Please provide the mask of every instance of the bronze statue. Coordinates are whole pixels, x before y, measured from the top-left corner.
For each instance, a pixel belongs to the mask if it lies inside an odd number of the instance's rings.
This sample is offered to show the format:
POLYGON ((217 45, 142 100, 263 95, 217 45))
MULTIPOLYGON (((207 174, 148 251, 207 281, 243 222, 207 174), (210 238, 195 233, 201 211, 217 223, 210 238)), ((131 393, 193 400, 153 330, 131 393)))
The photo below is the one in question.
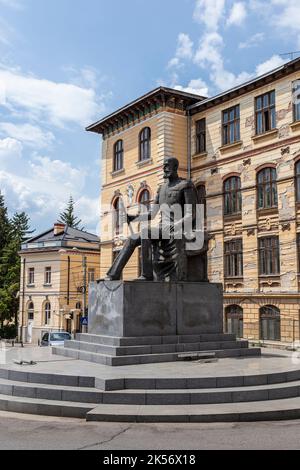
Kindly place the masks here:
MULTIPOLYGON (((154 203, 150 210, 143 214, 134 216, 127 215, 128 224, 134 221, 142 221, 143 228, 139 234, 133 234, 128 238, 107 274, 107 280, 121 280, 123 270, 137 247, 141 246, 141 276, 138 280, 151 281, 207 281, 207 238, 198 249, 188 249, 186 233, 184 233, 185 224, 193 224, 196 216, 196 210, 198 202, 197 192, 193 183, 178 176, 179 161, 173 157, 167 157, 164 162, 164 177, 166 181, 158 190, 154 203), (160 216, 158 227, 150 227, 149 222, 159 214, 160 216), (173 211, 176 206, 183 215, 178 219, 173 211)), ((190 241, 194 238, 191 233, 190 241)))

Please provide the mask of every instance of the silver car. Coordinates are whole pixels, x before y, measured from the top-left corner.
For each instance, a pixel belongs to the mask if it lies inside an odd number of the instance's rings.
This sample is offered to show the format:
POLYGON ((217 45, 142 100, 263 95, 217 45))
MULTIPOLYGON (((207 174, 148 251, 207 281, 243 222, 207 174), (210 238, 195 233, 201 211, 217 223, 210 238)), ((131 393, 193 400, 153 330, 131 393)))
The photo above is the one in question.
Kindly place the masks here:
POLYGON ((71 334, 67 332, 62 331, 60 332, 50 332, 44 333, 44 334, 41 341, 41 346, 64 346, 64 342, 68 340, 71 340, 72 338, 71 334))

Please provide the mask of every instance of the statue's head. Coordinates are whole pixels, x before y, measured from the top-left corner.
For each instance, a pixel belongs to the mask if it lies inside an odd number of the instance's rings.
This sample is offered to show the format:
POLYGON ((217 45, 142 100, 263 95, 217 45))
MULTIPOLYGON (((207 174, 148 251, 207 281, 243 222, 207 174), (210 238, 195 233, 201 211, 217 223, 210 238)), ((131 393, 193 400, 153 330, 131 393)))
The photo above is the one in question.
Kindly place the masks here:
POLYGON ((173 178, 177 176, 178 175, 179 161, 174 157, 166 157, 164 161, 163 170, 164 168, 164 174, 165 178, 173 178))

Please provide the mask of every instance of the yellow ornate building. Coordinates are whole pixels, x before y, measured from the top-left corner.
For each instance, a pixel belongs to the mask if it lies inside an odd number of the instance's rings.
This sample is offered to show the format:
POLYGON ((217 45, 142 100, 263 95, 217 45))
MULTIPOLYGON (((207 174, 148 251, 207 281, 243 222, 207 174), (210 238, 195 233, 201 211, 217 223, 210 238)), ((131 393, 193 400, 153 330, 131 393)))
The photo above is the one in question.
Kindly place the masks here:
POLYGON ((63 224, 57 223, 52 229, 35 237, 23 244, 20 254, 21 260, 21 280, 19 326, 19 336, 25 342, 37 344, 44 332, 64 330, 73 333, 81 331, 81 317, 87 314, 88 284, 99 277, 99 257, 100 253, 99 238, 95 235, 69 227, 63 224))
MULTIPOLYGON (((206 207, 206 225, 210 238, 208 261, 210 282, 223 282, 225 293, 224 314, 226 329, 251 340, 278 341, 290 343, 299 339, 300 322, 299 263, 300 241, 300 105, 296 99, 300 89, 300 58, 273 71, 212 98, 205 98, 162 87, 151 92, 86 129, 103 136, 101 276, 105 275, 128 232, 119 220, 113 238, 106 226, 110 204, 117 210, 124 204, 130 211, 135 203, 151 201, 162 178, 162 163, 165 156, 174 155, 180 160, 180 173, 183 177, 192 178, 198 188, 200 199, 206 207)), ((124 278, 137 278, 139 262, 137 253, 124 272, 124 278)))

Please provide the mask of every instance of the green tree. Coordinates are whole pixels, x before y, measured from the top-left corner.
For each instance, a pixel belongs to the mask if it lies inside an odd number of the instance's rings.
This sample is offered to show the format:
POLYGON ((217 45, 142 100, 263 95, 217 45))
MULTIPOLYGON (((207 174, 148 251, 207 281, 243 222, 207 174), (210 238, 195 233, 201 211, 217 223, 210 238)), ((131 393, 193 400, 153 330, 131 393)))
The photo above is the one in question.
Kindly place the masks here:
MULTIPOLYGON (((8 241, 9 238, 10 226, 9 220, 7 212, 7 208, 5 205, 4 196, 3 196, 0 191, 0 257, 4 247, 8 241)), ((0 281, 0 287, 1 285, 1 279, 0 281)))
POLYGON ((10 221, 7 216, 7 210, 5 207, 4 200, 2 197, 2 214, 4 214, 4 219, 7 223, 7 228, 5 234, 5 242, 0 253, 0 320, 1 328, 3 328, 5 321, 11 321, 14 319, 17 323, 17 317, 19 306, 18 292, 20 291, 20 261, 19 252, 21 245, 32 232, 30 229, 29 217, 24 212, 20 213, 16 213, 10 221))
POLYGON ((82 225, 82 221, 75 215, 75 208, 74 210, 75 203, 72 196, 70 196, 70 198, 66 208, 60 215, 60 219, 59 221, 74 229, 84 230, 84 228, 80 225, 82 225))

